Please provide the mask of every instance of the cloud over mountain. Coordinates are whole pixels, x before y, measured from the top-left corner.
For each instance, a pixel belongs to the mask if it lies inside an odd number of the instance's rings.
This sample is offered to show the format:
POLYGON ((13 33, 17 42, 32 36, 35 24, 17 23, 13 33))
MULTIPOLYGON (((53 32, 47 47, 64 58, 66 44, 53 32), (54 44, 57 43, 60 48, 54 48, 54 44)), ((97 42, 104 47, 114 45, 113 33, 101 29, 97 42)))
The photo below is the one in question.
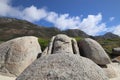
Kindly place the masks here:
POLYGON ((21 17, 26 20, 34 22, 34 21, 38 21, 46 17, 47 15, 47 13, 45 9, 44 8, 38 9, 34 6, 33 5, 29 7, 28 7, 23 10, 21 15, 23 15, 21 17))
MULTIPOLYGON (((31 22, 40 21, 40 20, 44 20, 48 22, 53 24, 56 27, 62 30, 69 29, 75 29, 75 28, 83 30, 85 32, 90 35, 98 35, 105 32, 110 31, 116 34, 120 35, 120 27, 119 25, 109 28, 107 26, 103 21, 102 23, 102 15, 103 14, 99 13, 96 15, 88 15, 88 17, 81 19, 81 17, 79 16, 70 16, 70 14, 68 13, 63 14, 59 14, 53 11, 48 11, 44 8, 37 8, 36 6, 32 5, 30 7, 26 7, 22 9, 20 9, 18 5, 18 7, 14 7, 10 4, 12 4, 12 0, 1 0, 0 5, 0 16, 3 16, 14 17, 27 20, 31 22)), ((111 16, 110 21, 114 20, 114 17, 112 17, 111 16)))

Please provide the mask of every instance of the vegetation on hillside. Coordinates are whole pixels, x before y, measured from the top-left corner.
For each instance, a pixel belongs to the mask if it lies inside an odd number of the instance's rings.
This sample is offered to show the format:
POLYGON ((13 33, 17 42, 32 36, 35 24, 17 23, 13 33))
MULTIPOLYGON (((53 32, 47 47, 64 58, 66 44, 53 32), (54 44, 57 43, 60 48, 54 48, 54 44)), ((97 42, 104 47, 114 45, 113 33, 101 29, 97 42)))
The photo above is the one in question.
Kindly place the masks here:
MULTIPOLYGON (((107 53, 110 54, 112 53, 112 49, 116 47, 120 47, 120 38, 114 38, 110 39, 100 39, 96 41, 99 42, 107 53)), ((48 45, 50 41, 50 38, 47 39, 43 38, 39 38, 38 41, 41 47, 42 51, 44 51, 44 50, 48 45)), ((77 42, 78 42, 84 39, 83 37, 72 37, 75 38, 77 42)), ((5 41, 1 40, 0 39, 0 44, 5 41)))
POLYGON ((112 49, 116 47, 120 47, 120 38, 113 38, 109 39, 103 39, 97 40, 102 46, 105 50, 107 53, 111 54, 112 53, 112 49))
POLYGON ((30 35, 42 38, 51 38, 51 37, 56 35, 59 34, 65 34, 71 37, 76 37, 80 36, 84 37, 88 37, 90 35, 88 35, 82 31, 78 29, 70 29, 63 31, 62 31, 59 29, 55 27, 45 27, 34 24, 24 20, 21 20, 13 18, 0 18, 0 39, 5 40, 9 40, 17 37, 28 36, 32 36, 30 35))
MULTIPOLYGON (((96 41, 101 44, 105 51, 109 54, 113 53, 112 52, 112 49, 116 47, 120 47, 120 38, 115 38, 111 39, 101 39, 96 41)), ((50 39, 39 38, 39 40, 38 40, 41 46, 42 50, 42 51, 46 48, 50 41, 50 39)), ((85 38, 79 37, 74 37, 77 41, 78 42, 84 39, 85 38)))
POLYGON ((105 35, 99 36, 90 36, 85 33, 82 31, 78 29, 70 29, 63 31, 60 30, 54 27, 44 27, 36 25, 24 20, 21 20, 13 18, 4 18, 4 17, 2 18, 1 16, 0 21, 0 43, 1 43, 8 40, 19 37, 26 36, 32 36, 30 35, 35 36, 40 38, 38 39, 40 46, 41 44, 42 51, 44 50, 49 43, 52 36, 54 36, 58 34, 65 34, 76 39, 77 41, 78 42, 83 39, 87 37, 89 37, 98 41, 103 47, 107 53, 112 53, 112 49, 116 47, 120 47, 120 37, 112 33, 106 33, 105 35))
POLYGON ((78 42, 84 39, 83 37, 74 37, 76 40, 78 42))

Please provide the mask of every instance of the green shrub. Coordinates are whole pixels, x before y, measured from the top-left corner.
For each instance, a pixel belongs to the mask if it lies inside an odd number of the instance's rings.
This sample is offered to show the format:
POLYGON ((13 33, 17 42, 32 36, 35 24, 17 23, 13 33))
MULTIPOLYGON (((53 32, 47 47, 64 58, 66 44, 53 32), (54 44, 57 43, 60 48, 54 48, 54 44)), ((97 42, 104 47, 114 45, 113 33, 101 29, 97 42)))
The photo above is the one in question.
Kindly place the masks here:
POLYGON ((41 47, 42 51, 44 51, 44 50, 48 45, 50 41, 50 39, 39 38, 38 41, 41 47))
POLYGON ((85 38, 79 37, 73 37, 75 38, 77 42, 83 40, 85 38))
MULTIPOLYGON (((44 51, 44 50, 48 45, 50 41, 50 39, 40 38, 38 38, 38 41, 41 47, 42 51, 44 51)), ((79 37, 75 37, 75 38, 77 42, 83 39, 84 38, 79 37)))
MULTIPOLYGON (((107 39, 97 40, 102 46, 105 50, 106 52, 111 54, 112 53, 112 49, 116 47, 120 47, 120 38, 115 38, 111 39, 107 39)), ((41 46, 42 51, 47 47, 50 41, 50 39, 39 38, 38 41, 41 46)), ((84 39, 85 38, 79 37, 74 37, 76 40, 78 42, 84 39)))
POLYGON ((0 41, 0 44, 4 42, 5 41, 0 41))

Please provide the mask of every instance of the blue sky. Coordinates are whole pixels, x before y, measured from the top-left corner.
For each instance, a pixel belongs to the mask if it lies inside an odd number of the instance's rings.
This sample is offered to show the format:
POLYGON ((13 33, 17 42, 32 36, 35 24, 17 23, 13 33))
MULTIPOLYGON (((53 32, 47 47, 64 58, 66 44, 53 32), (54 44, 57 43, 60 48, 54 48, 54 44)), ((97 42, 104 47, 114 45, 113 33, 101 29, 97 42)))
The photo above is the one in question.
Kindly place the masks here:
POLYGON ((69 29, 80 29, 90 35, 99 35, 103 34, 107 32, 111 32, 115 34, 120 35, 120 10, 119 6, 120 0, 99 0, 0 0, 0 16, 11 17, 27 20, 31 22, 36 24, 50 27, 53 26, 58 28, 62 30, 69 29))

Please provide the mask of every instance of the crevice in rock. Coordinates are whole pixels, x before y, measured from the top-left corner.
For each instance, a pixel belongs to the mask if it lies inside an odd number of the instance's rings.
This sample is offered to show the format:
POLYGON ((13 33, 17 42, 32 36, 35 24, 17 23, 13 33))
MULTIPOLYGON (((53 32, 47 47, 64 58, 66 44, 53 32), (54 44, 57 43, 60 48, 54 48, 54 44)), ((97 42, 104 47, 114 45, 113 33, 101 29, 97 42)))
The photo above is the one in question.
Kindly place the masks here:
POLYGON ((78 46, 80 53, 81 56, 86 57, 85 54, 85 53, 81 46, 81 42, 78 42, 78 46))
POLYGON ((107 65, 102 65, 96 64, 102 68, 107 68, 107 65))
POLYGON ((10 53, 10 49, 9 47, 5 55, 5 64, 7 62, 10 54, 9 51, 10 53))
POLYGON ((38 53, 37 58, 37 59, 41 57, 42 53, 38 53))
POLYGON ((75 41, 71 40, 72 44, 73 53, 76 54, 77 53, 75 49, 74 42, 75 41))
POLYGON ((51 53, 52 55, 54 50, 55 39, 54 39, 52 44, 51 53))

